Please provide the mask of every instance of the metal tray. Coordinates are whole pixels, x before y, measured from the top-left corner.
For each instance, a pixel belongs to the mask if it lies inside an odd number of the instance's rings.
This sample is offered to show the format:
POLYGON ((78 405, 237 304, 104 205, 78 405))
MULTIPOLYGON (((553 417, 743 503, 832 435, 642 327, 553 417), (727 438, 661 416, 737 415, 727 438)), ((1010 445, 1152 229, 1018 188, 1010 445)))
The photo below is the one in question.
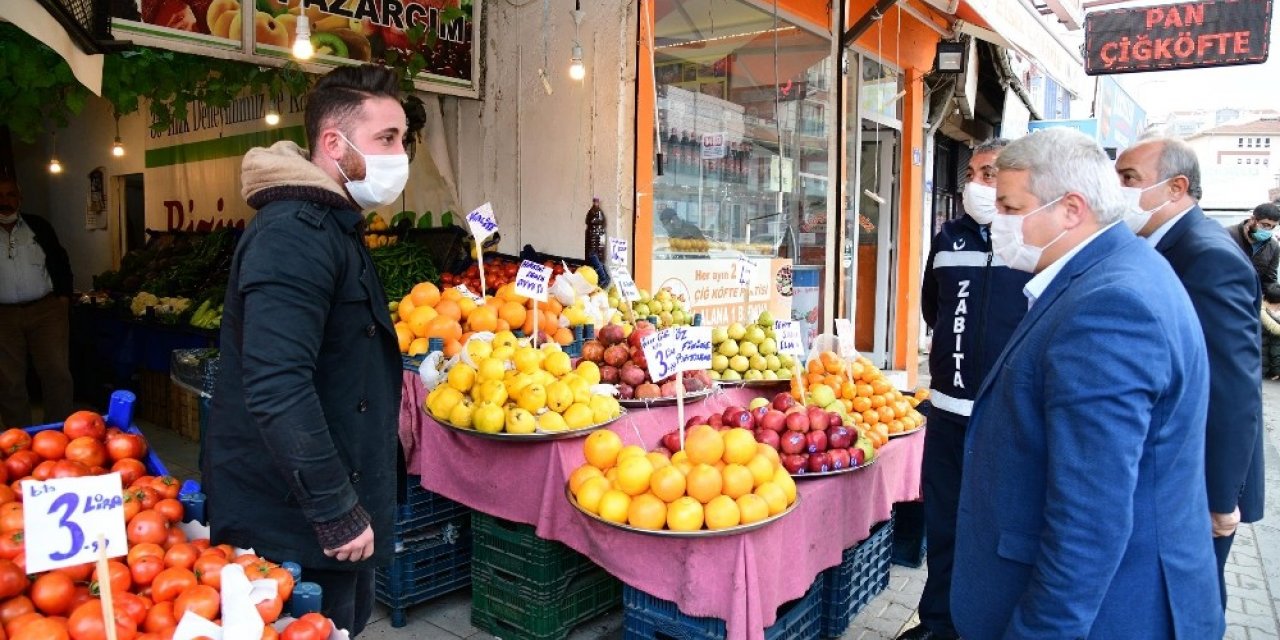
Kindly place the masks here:
POLYGON ((908 436, 916 433, 923 430, 926 426, 927 423, 914 429, 907 431, 900 432, 895 434, 893 433, 888 434, 888 437, 891 439, 908 436))
MULTIPOLYGON (((643 408, 677 406, 677 397, 661 397, 654 399, 619 399, 619 404, 625 408, 643 408)), ((684 400, 686 405, 702 401, 717 390, 717 385, 711 387, 697 392, 692 392, 684 394, 684 400)))
POLYGON ((719 530, 711 530, 707 529, 687 532, 680 531, 643 529, 624 524, 615 523, 604 519, 583 509, 577 502, 575 497, 566 484, 565 491, 566 497, 572 506, 586 516, 598 522, 618 529, 651 536, 671 538, 705 538, 718 537, 742 534, 762 528, 784 517, 793 511, 799 503, 801 496, 797 493, 796 500, 784 511, 776 515, 748 525, 741 525, 719 530))
POLYGON ((851 473, 868 467, 874 465, 879 458, 878 454, 870 460, 865 462, 861 465, 839 470, 823 472, 807 472, 803 474, 789 474, 795 480, 803 480, 841 475, 851 473))
POLYGON ((791 379, 766 380, 744 380, 726 381, 722 380, 716 381, 720 386, 729 387, 742 387, 746 388, 763 387, 774 387, 789 386, 791 379))
POLYGON ((426 416, 431 420, 447 430, 460 433, 477 438, 511 442, 538 442, 578 438, 611 424, 627 416, 628 412, 625 406, 617 417, 608 421, 584 428, 559 432, 543 432, 539 431, 531 434, 511 434, 503 432, 493 433, 480 432, 474 429, 464 428, 436 419, 427 412, 426 416))

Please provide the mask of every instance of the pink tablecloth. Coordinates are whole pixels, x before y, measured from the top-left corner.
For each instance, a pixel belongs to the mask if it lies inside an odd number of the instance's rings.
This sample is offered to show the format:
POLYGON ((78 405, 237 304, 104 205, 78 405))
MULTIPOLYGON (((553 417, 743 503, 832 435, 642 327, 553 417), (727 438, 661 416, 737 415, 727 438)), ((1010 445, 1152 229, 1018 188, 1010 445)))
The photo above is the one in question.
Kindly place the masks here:
MULTIPOLYGON (((400 436, 405 445, 410 473, 420 474, 423 487, 493 516, 534 525, 540 537, 558 540, 579 551, 629 585, 677 605, 684 614, 726 619, 728 637, 761 640, 764 629, 774 622, 777 606, 803 595, 819 572, 840 563, 842 550, 868 537, 871 526, 890 517, 893 503, 920 499, 920 462, 923 449, 923 433, 898 439, 881 449, 878 461, 870 467, 847 475, 799 481, 800 503, 796 510, 778 522, 747 534, 691 540, 674 540, 619 530, 587 518, 568 503, 563 491, 570 473, 584 462, 581 439, 525 444, 494 442, 445 430, 420 409, 425 393, 417 377, 406 372, 400 436)), ((676 426, 676 408, 637 410, 609 427, 627 443, 653 448, 663 434, 676 426)), ((745 406, 758 393, 736 388, 685 408, 688 415, 707 414, 733 404, 745 406)))

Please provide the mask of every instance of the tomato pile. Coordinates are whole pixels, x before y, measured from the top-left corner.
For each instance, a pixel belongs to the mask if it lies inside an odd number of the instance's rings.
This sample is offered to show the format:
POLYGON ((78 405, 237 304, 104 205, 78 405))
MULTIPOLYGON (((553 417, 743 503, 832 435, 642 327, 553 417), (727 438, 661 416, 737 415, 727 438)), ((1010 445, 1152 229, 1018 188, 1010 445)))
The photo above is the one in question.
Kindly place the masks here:
MULTIPOLYGON (((500 256, 488 256, 484 260, 486 294, 494 294, 501 286, 515 281, 520 264, 520 260, 514 260, 500 256)), ((466 285, 471 292, 480 293, 480 285, 479 270, 477 264, 473 262, 459 274, 446 273, 441 276, 442 286, 446 288, 456 286, 460 284, 466 285)), ((548 260, 542 264, 551 269, 554 277, 565 271, 563 263, 548 260)))
POLYGON ((221 568, 232 562, 243 567, 249 580, 268 579, 277 581, 277 596, 255 605, 266 625, 262 639, 323 640, 329 637, 332 623, 320 614, 307 614, 278 633, 269 625, 277 620, 295 585, 291 572, 253 554, 239 554, 229 545, 212 545, 208 539, 188 540, 180 526, 184 507, 178 499, 180 482, 171 476, 149 476, 141 459, 148 451, 143 437, 107 427, 99 414, 81 411, 68 418, 61 430, 46 430, 32 436, 19 428, 0 433, 0 455, 4 455, 0 486, 0 640, 106 640, 99 587, 105 578, 111 586, 117 639, 121 640, 164 640, 171 638, 180 618, 188 611, 217 622, 221 609, 221 568), (108 561, 108 576, 100 576, 95 562, 27 576, 21 481, 100 474, 119 471, 125 488, 123 503, 129 549, 127 555, 108 561))

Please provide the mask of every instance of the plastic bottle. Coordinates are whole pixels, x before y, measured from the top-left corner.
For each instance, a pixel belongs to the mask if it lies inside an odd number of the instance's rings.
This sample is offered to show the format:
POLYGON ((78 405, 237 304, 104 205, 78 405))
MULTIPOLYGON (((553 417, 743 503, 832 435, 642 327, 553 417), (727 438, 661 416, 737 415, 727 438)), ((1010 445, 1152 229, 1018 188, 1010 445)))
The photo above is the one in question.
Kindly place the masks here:
POLYGON ((607 259, 606 218, 600 206, 600 199, 595 197, 586 216, 586 223, 584 249, 584 258, 589 260, 593 255, 603 264, 607 259))

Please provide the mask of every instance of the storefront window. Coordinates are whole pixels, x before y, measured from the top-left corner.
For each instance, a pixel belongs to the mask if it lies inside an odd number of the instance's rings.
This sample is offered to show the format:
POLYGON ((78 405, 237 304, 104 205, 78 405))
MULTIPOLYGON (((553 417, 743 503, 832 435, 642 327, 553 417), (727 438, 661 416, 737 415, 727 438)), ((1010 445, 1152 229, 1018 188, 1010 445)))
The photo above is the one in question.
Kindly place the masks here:
POLYGON ((818 306, 826 257, 828 218, 829 143, 828 111, 833 103, 830 39, 744 2, 730 1, 700 4, 696 11, 680 0, 655 0, 656 135, 663 161, 655 165, 653 285, 686 297, 711 325, 752 319, 767 308, 778 318, 792 317, 815 329, 822 316, 818 306), (732 276, 735 260, 742 253, 757 264, 747 303, 732 276))

